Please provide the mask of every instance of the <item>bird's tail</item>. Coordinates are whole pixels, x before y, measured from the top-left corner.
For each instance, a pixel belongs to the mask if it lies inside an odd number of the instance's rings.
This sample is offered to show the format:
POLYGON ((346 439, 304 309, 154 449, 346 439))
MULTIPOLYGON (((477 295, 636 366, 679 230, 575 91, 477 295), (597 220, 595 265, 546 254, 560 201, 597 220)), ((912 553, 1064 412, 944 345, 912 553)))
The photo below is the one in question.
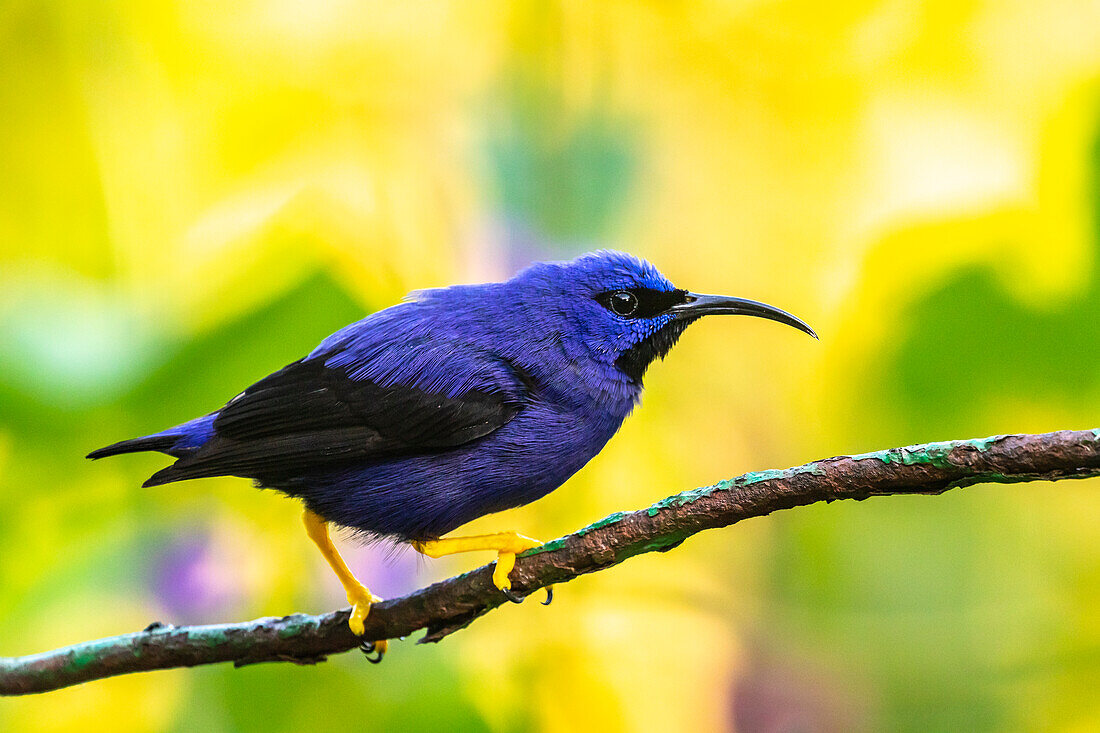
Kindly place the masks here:
POLYGON ((216 413, 212 413, 183 424, 155 434, 121 441, 93 451, 85 457, 92 459, 97 459, 121 454, 150 451, 159 451, 178 458, 191 454, 204 444, 213 435, 213 423, 216 413))

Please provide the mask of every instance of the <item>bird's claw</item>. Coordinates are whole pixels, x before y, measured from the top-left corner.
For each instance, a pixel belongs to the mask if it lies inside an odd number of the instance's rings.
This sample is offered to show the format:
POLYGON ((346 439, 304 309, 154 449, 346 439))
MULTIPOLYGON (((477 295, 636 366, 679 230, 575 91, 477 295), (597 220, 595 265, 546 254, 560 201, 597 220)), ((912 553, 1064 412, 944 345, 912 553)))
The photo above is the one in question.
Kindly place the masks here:
MULTIPOLYGON (((521 604, 525 598, 514 593, 510 588, 500 588, 500 590, 505 597, 512 603, 521 604)), ((547 606, 551 604, 553 599, 553 586, 546 586, 546 599, 540 603, 542 605, 547 606)))
POLYGON ((387 649, 388 643, 384 640, 375 642, 369 641, 365 641, 361 642, 358 648, 363 654, 367 661, 373 664, 377 664, 381 662, 387 649))

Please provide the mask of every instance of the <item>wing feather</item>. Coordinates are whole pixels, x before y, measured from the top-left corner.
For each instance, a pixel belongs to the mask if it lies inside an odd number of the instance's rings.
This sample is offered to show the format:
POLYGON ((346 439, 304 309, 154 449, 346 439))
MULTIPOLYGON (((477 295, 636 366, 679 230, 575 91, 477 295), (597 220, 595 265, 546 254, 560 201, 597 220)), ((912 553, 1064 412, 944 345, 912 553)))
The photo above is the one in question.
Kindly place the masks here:
POLYGON ((230 401, 213 420, 213 437, 198 450, 153 475, 145 485, 156 485, 184 479, 223 475, 233 475, 273 481, 383 457, 452 448, 490 434, 512 419, 524 405, 531 380, 523 369, 491 353, 443 349, 436 353, 462 355, 457 368, 476 371, 476 387, 453 395, 431 391, 415 383, 380 384, 367 378, 353 378, 352 373, 365 371, 353 361, 333 360, 333 354, 315 353, 264 378, 230 401))

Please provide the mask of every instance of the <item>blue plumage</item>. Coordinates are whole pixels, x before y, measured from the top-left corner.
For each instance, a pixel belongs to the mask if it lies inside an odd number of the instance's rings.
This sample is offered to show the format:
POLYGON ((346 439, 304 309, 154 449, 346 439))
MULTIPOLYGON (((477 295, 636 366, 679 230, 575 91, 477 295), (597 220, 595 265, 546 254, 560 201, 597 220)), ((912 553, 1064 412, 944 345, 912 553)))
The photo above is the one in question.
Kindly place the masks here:
POLYGON ((90 458, 140 450, 160 450, 178 459, 150 478, 148 486, 202 476, 239 475, 299 498, 320 517, 368 535, 420 541, 436 538, 477 517, 534 501, 560 485, 602 449, 638 402, 646 366, 669 350, 685 327, 704 314, 723 313, 762 316, 813 332, 794 316, 755 301, 693 294, 676 288, 650 264, 625 253, 601 251, 568 262, 535 264, 509 281, 416 292, 407 301, 368 316, 325 339, 313 352, 245 390, 219 411, 154 435, 123 442, 91 453, 90 458))

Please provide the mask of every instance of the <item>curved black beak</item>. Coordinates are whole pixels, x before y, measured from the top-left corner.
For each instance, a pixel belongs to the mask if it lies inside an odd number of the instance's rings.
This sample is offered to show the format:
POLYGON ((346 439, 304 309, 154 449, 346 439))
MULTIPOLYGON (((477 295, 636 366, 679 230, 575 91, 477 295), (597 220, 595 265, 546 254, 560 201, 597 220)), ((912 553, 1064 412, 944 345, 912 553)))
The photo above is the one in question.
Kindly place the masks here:
POLYGON ((787 312, 773 306, 758 301, 728 296, 699 294, 690 292, 685 294, 685 302, 672 306, 669 310, 680 318, 695 318, 707 315, 719 314, 732 315, 746 315, 768 319, 791 326, 817 339, 817 335, 811 327, 802 320, 787 312))

